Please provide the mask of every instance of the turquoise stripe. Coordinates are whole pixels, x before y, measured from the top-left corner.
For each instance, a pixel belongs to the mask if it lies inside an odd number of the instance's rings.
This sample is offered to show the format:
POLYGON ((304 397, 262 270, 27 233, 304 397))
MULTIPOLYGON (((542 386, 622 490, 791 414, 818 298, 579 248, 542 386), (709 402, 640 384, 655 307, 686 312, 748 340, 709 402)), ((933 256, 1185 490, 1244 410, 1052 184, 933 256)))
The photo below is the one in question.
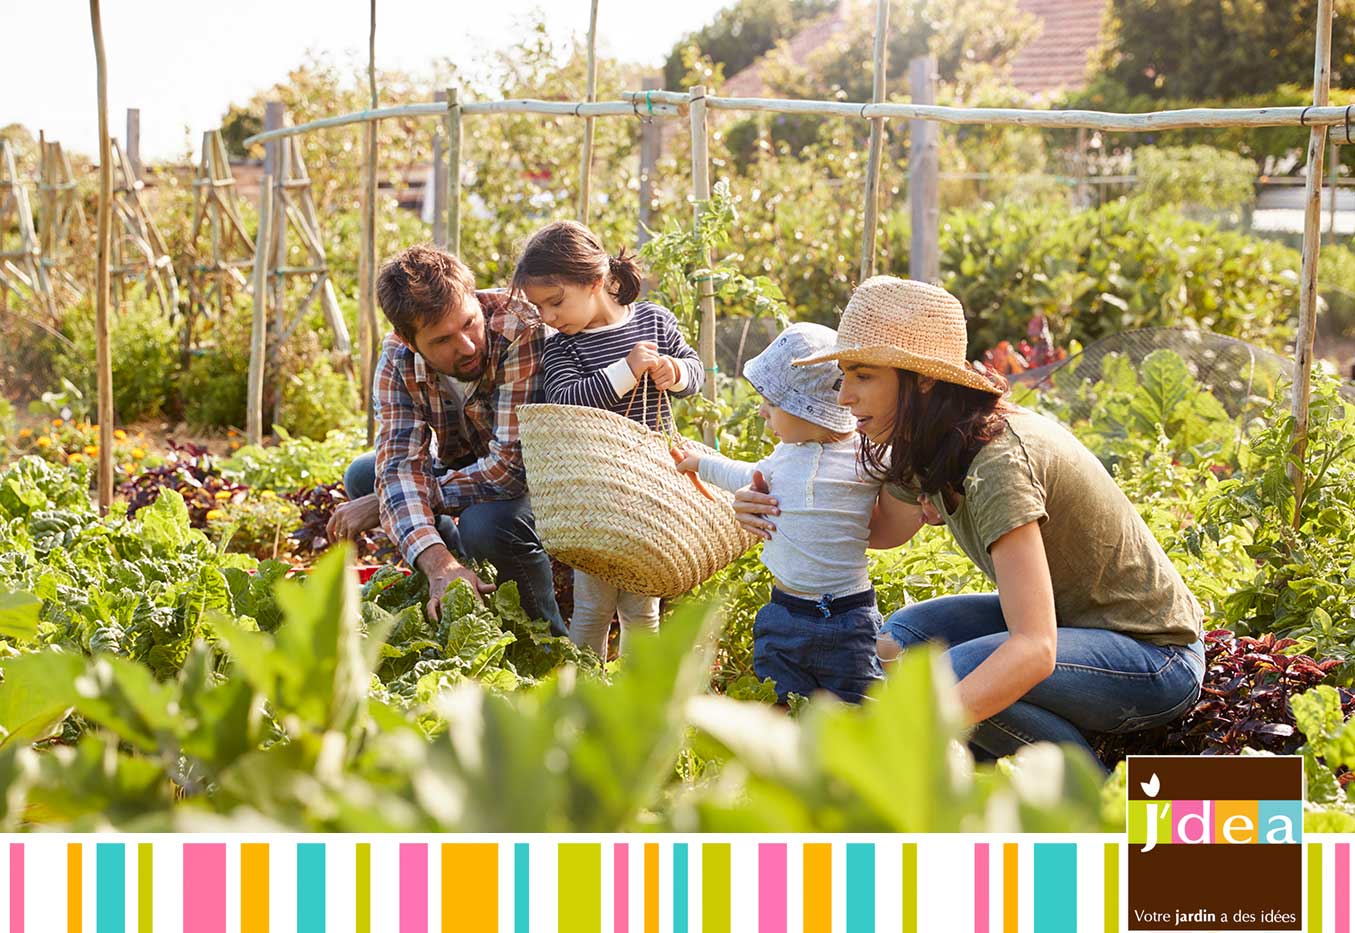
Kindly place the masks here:
POLYGON ((846 851, 846 933, 875 933, 875 845, 870 843, 847 843, 846 851))
POLYGON ((1033 896, 1034 928, 1042 933, 1077 933, 1077 845, 1070 843, 1035 843, 1033 872, 1034 892, 1033 896))
POLYGON ((520 842, 515 844, 514 851, 514 933, 529 933, 530 927, 530 871, 529 844, 520 842))
POLYGON ((125 933, 126 907, 126 874, 124 845, 119 843, 97 843, 96 848, 96 933, 125 933))
POLYGON ((688 845, 684 843, 675 843, 673 849, 673 933, 688 933, 688 845))
POLYGON ((298 843, 297 848, 297 933, 326 933, 325 848, 324 843, 298 843))

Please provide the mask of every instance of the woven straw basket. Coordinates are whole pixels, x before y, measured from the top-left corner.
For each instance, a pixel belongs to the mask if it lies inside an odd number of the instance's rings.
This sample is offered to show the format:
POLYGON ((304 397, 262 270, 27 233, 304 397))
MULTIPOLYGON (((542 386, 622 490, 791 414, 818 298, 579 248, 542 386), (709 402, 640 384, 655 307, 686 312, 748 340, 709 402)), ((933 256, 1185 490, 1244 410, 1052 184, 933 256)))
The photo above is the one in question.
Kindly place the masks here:
POLYGON ((732 495, 714 486, 708 487, 715 501, 702 496, 689 476, 677 473, 670 455, 668 438, 629 418, 596 408, 554 404, 525 404, 518 408, 521 441, 537 531, 547 551, 563 562, 598 577, 624 591, 651 596, 672 597, 683 594, 721 570, 755 543, 755 538, 738 528, 731 505, 732 495))

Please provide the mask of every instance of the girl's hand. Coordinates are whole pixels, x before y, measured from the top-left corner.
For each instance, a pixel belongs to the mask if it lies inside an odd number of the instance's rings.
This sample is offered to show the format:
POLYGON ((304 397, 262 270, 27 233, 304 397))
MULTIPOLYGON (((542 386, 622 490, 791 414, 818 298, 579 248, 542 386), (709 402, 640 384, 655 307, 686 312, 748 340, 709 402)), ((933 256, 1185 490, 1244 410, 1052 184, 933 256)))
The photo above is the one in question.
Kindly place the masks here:
POLYGON ((637 379, 641 378, 645 372, 651 372, 653 377, 657 379, 656 364, 660 363, 661 357, 658 352, 657 344, 651 341, 642 341, 634 346, 626 358, 627 363, 637 379))
POLYGON ((745 530, 763 540, 770 540, 775 528, 775 524, 763 516, 780 514, 778 500, 765 491, 767 486, 760 472, 755 474, 754 481, 750 486, 742 488, 735 493, 733 506, 738 524, 745 530))
POLYGON ((666 391, 676 385, 679 380, 678 360, 670 356, 661 356, 651 370, 651 378, 656 389, 660 391, 666 391))

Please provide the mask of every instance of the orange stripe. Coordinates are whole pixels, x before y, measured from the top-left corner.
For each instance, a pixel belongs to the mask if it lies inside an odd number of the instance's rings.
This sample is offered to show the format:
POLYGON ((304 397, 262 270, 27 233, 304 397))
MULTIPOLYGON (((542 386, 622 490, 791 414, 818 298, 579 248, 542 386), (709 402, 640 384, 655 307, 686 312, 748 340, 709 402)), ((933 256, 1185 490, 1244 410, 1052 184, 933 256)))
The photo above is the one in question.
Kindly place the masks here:
POLYGON ((67 933, 82 933, 82 888, 83 884, 82 871, 82 845, 78 843, 68 843, 67 854, 68 885, 67 890, 67 933))
POLYGON ((265 843, 242 843, 240 855, 240 885, 241 933, 269 933, 269 846, 265 843))
POLYGON ((494 843, 456 843, 442 845, 442 921, 441 925, 443 933, 498 933, 498 845, 494 843))
POLYGON ((1018 933, 1018 885, 1019 881, 1018 848, 1016 843, 1003 843, 1003 870, 1004 874, 1003 887, 1003 925, 1004 933, 1018 933))
POLYGON ((832 933, 832 882, 831 843, 805 843, 804 851, 804 933, 832 933))
POLYGON ((659 858, 658 845, 654 843, 644 843, 644 933, 659 933, 659 858))

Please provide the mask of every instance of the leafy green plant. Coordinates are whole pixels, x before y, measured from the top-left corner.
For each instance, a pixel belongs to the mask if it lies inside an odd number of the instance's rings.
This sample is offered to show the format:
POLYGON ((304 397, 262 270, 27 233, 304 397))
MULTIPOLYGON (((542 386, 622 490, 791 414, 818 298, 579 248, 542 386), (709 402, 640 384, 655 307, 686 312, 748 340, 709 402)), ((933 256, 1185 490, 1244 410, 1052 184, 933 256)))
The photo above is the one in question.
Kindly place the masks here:
POLYGON ((293 373, 283 381, 276 419, 279 426, 292 434, 317 440, 325 438, 331 431, 349 426, 355 423, 358 399, 356 383, 348 376, 337 371, 327 357, 320 356, 308 366, 293 373))
MULTIPOLYGON (((154 417, 175 400, 164 391, 174 384, 179 364, 178 333, 154 299, 141 297, 124 301, 110 331, 110 352, 112 360, 114 405, 119 420, 129 422, 154 417)), ((89 362, 95 359, 94 316, 90 299, 86 298, 80 305, 66 314, 65 324, 74 346, 62 349, 55 362, 55 373, 78 387, 83 398, 95 399, 94 369, 89 362)))
POLYGON ((1257 167, 1254 161, 1233 151, 1202 145, 1176 147, 1139 146, 1133 150, 1134 168, 1137 179, 1134 195, 1150 209, 1166 207, 1187 207, 1229 212, 1249 206, 1254 202, 1257 167))
POLYGON ((291 493, 310 487, 340 482, 348 465, 366 449, 365 438, 356 432, 343 430, 330 430, 319 440, 306 436, 295 436, 279 425, 274 427, 277 443, 267 446, 247 445, 234 452, 220 467, 223 478, 260 490, 269 490, 279 493, 291 493))

